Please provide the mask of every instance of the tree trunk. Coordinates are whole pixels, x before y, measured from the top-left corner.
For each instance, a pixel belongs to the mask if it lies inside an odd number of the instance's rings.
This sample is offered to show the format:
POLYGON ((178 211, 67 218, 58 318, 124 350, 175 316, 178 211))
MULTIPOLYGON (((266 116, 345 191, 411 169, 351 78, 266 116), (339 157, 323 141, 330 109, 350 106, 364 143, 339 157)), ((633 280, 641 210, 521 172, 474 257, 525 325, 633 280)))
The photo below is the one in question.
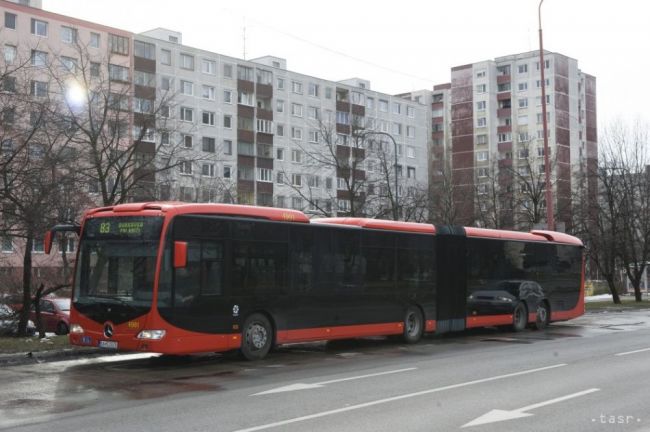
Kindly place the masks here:
POLYGON ((35 323, 40 339, 45 338, 45 330, 43 326, 42 321, 40 306, 40 301, 42 297, 44 286, 42 283, 37 290, 34 297, 34 304, 36 321, 35 323))
POLYGON ((619 296, 615 283, 614 278, 610 276, 607 276, 606 278, 610 292, 612 295, 613 303, 616 304, 621 304, 620 296, 619 296))
POLYGON ((28 232, 26 242, 23 263, 23 305, 20 314, 18 333, 19 336, 25 336, 27 332, 27 324, 28 324, 31 307, 31 293, 32 271, 32 257, 33 233, 28 232))

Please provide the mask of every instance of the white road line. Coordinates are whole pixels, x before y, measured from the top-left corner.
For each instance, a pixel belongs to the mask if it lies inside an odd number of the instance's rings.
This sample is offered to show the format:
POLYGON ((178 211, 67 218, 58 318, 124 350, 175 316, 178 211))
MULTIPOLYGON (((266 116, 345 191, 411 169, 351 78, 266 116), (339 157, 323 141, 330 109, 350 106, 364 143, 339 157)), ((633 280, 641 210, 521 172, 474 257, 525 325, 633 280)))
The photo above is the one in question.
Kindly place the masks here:
POLYGON ((528 374, 544 371, 566 366, 568 365, 564 363, 533 369, 502 375, 465 382, 426 390, 368 402, 313 414, 294 418, 244 429, 240 429, 234 432, 251 432, 273 428, 299 422, 364 408, 372 406, 391 402, 454 389, 498 380, 528 374))
POLYGON ((615 354, 615 356, 623 356, 637 353, 650 351, 650 348, 643 348, 645 349, 641 349, 627 352, 619 353, 615 354))
POLYGON ((485 414, 462 426, 461 428, 463 428, 491 423, 499 422, 533 416, 533 414, 525 412, 538 408, 572 399, 599 391, 601 390, 597 388, 593 388, 583 391, 545 401, 510 411, 495 409, 485 414))
POLYGON ((250 396, 257 396, 300 390, 319 388, 329 384, 373 377, 398 373, 405 372, 418 369, 415 366, 410 368, 407 368, 382 372, 357 376, 349 377, 314 383, 297 383, 284 386, 261 392, 254 394, 250 396))

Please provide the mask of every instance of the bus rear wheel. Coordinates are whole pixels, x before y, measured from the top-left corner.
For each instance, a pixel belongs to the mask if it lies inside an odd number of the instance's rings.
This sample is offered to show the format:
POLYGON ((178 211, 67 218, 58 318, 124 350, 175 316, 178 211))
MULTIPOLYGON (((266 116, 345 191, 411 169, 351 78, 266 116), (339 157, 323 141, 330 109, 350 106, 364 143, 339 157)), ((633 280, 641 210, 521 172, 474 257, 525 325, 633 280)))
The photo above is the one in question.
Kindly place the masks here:
POLYGON ((257 313, 248 317, 243 325, 242 340, 240 350, 245 359, 253 361, 263 359, 268 353, 272 346, 273 340, 273 332, 271 324, 266 316, 257 313))
POLYGON ((536 311, 536 319, 534 327, 535 329, 540 330, 547 328, 550 322, 550 309, 546 301, 543 301, 538 304, 536 311))
POLYGON ((422 313, 419 308, 412 306, 407 309, 404 320, 404 325, 403 338, 404 342, 411 344, 417 343, 421 339, 424 329, 424 321, 422 313))
POLYGON ((523 302, 519 302, 515 307, 513 314, 513 319, 512 330, 516 332, 523 331, 526 327, 528 320, 528 314, 526 306, 523 302))

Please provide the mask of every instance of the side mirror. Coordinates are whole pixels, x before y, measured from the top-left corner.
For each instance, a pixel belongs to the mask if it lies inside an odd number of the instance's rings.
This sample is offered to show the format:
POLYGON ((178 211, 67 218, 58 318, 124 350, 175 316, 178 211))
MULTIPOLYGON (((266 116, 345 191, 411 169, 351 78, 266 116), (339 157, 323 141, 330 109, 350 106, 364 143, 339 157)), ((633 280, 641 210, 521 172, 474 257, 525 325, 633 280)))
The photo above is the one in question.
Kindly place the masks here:
POLYGON ((53 235, 52 231, 47 231, 44 237, 44 250, 45 254, 50 254, 52 245, 52 239, 53 235))
POLYGON ((188 245, 187 242, 178 241, 174 241, 174 245, 173 266, 175 268, 185 268, 187 265, 187 249, 188 245))

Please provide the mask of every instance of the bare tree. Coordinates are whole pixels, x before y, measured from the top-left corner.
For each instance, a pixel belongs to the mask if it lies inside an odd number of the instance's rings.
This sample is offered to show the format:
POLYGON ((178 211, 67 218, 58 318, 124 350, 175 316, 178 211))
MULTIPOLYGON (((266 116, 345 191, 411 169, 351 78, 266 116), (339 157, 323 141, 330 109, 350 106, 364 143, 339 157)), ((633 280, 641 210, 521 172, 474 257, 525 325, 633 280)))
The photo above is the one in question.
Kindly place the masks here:
POLYGON ((455 189, 452 174, 451 161, 447 158, 436 162, 435 167, 432 163, 432 172, 429 188, 429 219, 432 223, 436 223, 450 225, 457 224, 459 216, 459 207, 455 197, 455 189))
POLYGON ((477 168, 477 182, 475 186, 475 197, 476 203, 475 208, 476 214, 475 219, 482 227, 500 229, 512 226, 513 222, 512 216, 513 196, 513 188, 512 184, 513 176, 511 170, 499 169, 496 162, 492 162, 489 166, 477 168))

